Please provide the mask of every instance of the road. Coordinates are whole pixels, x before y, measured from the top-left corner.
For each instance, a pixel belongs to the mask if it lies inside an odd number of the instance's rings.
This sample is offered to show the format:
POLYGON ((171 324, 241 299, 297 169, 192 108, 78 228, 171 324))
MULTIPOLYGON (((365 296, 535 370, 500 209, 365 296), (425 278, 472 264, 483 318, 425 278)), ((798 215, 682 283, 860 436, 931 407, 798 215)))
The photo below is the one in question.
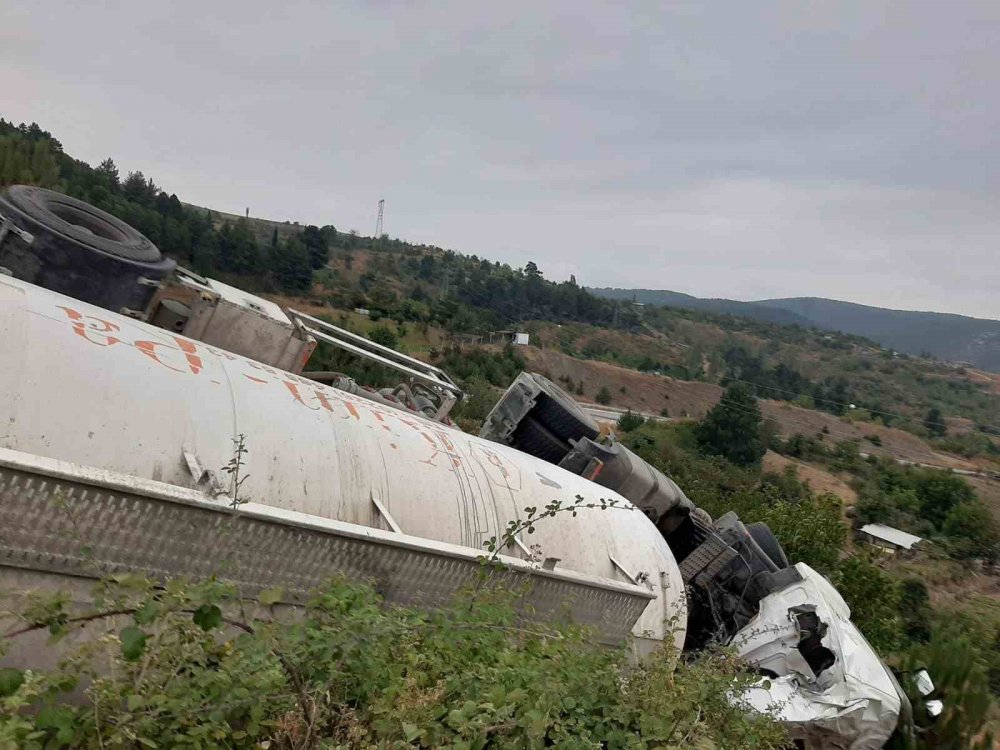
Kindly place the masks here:
MULTIPOLYGON (((581 407, 591 416, 600 421, 615 422, 628 410, 617 407, 578 402, 581 407)), ((644 412, 632 410, 632 413, 650 420, 658 422, 668 422, 673 420, 662 416, 644 412)))
MULTIPOLYGON (((977 471, 951 467, 947 466, 917 462, 899 458, 891 457, 895 461, 901 465, 935 469, 946 470, 959 475, 979 477, 996 480, 1000 480, 1000 474, 986 470, 977 471)), ((869 458, 871 454, 864 452, 859 452, 859 456, 864 459, 869 458)))

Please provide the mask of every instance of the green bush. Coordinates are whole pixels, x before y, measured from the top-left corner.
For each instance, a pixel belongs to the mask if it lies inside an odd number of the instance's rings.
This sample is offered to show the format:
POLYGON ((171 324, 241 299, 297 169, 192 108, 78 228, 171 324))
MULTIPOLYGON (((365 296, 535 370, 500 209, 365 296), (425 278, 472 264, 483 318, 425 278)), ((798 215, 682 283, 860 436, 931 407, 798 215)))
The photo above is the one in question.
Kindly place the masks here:
POLYGON ((485 419, 501 395, 501 391, 482 378, 477 377, 462 383, 465 396, 453 409, 450 416, 457 421, 466 432, 478 433, 485 419))
POLYGON ((516 352, 513 346, 507 346, 498 353, 483 348, 475 347, 460 348, 452 346, 445 349, 443 353, 435 358, 435 365, 442 368, 451 376, 461 382, 476 380, 483 380, 494 386, 506 388, 526 366, 525 362, 516 352))
POLYGON ((832 580, 851 609, 851 618, 877 651, 884 654, 896 651, 904 644, 904 625, 901 613, 902 590, 899 581, 876 565, 872 558, 858 555, 848 558, 841 563, 832 580))
POLYGON ((827 574, 835 570, 849 530, 843 520, 843 508, 840 499, 833 495, 814 496, 809 489, 792 475, 762 475, 754 468, 740 467, 718 456, 705 456, 698 453, 697 426, 681 423, 649 423, 628 434, 625 441, 628 446, 679 484, 693 502, 716 518, 729 511, 737 511, 744 523, 760 521, 768 523, 792 562, 802 561, 827 574))
POLYGON ((642 426, 646 420, 640 415, 634 413, 627 409, 619 418, 616 424, 618 429, 623 432, 629 432, 642 426))
MULTIPOLYGON (((147 747, 304 749, 389 747, 460 748, 582 748, 751 747, 766 750, 784 747, 784 730, 769 718, 749 711, 739 695, 754 679, 730 653, 711 652, 686 662, 666 648, 642 665, 628 666, 627 649, 596 646, 580 628, 520 624, 511 605, 517 598, 505 592, 473 593, 448 609, 427 611, 385 606, 370 586, 334 582, 315 593, 294 617, 271 618, 267 605, 279 599, 279 592, 263 592, 260 603, 241 601, 232 590, 216 583, 188 584, 174 581, 161 588, 144 579, 123 575, 115 585, 105 584, 86 617, 105 628, 78 643, 72 657, 56 672, 0 670, 0 747, 33 750, 62 747, 147 747), (70 692, 79 686, 87 700, 74 700, 70 692), (102 622, 101 612, 121 613, 102 622), (235 614, 262 611, 260 618, 235 614)), ((33 604, 24 629, 49 628, 57 638, 76 626, 63 597, 33 604)))
POLYGON ((999 536, 996 523, 986 506, 977 501, 962 502, 950 510, 942 525, 942 533, 948 538, 952 555, 960 559, 981 558, 993 560, 997 557, 999 536))
POLYGON ((375 343, 394 349, 397 345, 397 337, 395 333, 387 327, 379 325, 372 328, 368 334, 368 338, 375 343))
POLYGON ((608 390, 606 386, 602 386, 595 396, 595 400, 598 404, 605 405, 610 404, 612 399, 610 391, 608 390))

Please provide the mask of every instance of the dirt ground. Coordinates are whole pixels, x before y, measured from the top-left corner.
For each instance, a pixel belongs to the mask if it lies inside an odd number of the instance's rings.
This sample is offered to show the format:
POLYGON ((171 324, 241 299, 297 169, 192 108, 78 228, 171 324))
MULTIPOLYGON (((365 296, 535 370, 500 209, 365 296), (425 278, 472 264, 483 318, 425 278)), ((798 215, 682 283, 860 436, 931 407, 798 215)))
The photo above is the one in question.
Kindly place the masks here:
POLYGON ((977 470, 977 465, 960 457, 935 450, 922 439, 908 432, 878 424, 866 422, 851 422, 828 413, 806 409, 777 401, 761 401, 761 407, 764 415, 778 422, 782 436, 798 433, 820 437, 829 445, 844 440, 861 440, 861 452, 872 455, 889 457, 908 462, 956 469, 977 470), (872 442, 872 438, 876 439, 881 445, 872 442))
POLYGON ((1000 480, 992 479, 984 477, 975 477, 967 476, 966 479, 972 485, 980 499, 990 510, 999 523, 1000 521, 1000 480))
POLYGON ((966 377, 971 381, 995 393, 1000 393, 1000 374, 988 372, 967 368, 966 373, 966 377))
MULTIPOLYGON (((576 359, 555 350, 524 347, 520 352, 530 368, 566 385, 564 378, 570 378, 574 384, 582 384, 583 394, 575 393, 581 400, 593 401, 601 387, 607 387, 611 395, 611 406, 658 414, 662 413, 671 418, 700 418, 718 402, 724 389, 716 385, 644 373, 604 362, 576 359)), ((829 445, 844 440, 861 440, 861 452, 912 462, 948 468, 976 470, 976 465, 960 457, 936 451, 922 439, 905 431, 867 422, 850 422, 831 414, 794 406, 786 402, 761 400, 761 408, 765 417, 773 419, 778 425, 780 434, 787 437, 798 433, 819 437, 829 445), (871 442, 874 437, 881 445, 871 442)))
POLYGON ((525 347, 518 352, 525 358, 530 370, 540 373, 566 387, 565 378, 571 378, 574 384, 583 383, 583 393, 573 392, 580 399, 592 403, 602 387, 607 387, 612 396, 611 403, 617 407, 658 414, 665 409, 669 417, 702 417, 720 398, 723 389, 713 384, 677 380, 667 377, 648 374, 604 362, 577 359, 554 350, 525 347))
POLYGON ((763 460, 763 468, 767 471, 778 473, 783 473, 789 465, 794 467, 798 478, 805 483, 817 494, 831 493, 840 497, 846 506, 853 506, 857 500, 857 494, 845 481, 821 467, 783 456, 772 451, 768 451, 763 460))

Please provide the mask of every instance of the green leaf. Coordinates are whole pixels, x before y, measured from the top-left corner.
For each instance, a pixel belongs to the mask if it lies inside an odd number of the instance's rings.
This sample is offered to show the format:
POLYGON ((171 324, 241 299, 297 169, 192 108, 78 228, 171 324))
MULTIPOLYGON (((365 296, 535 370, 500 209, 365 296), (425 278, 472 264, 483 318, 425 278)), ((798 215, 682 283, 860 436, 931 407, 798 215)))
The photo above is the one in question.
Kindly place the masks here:
POLYGON ((421 729, 417 725, 405 722, 402 724, 404 736, 407 742, 411 742, 421 735, 421 729))
POLYGON ((53 706, 42 707, 36 716, 35 723, 39 729, 54 732, 56 741, 61 745, 67 744, 73 739, 75 714, 73 710, 65 706, 53 706))
POLYGON ((11 668, 4 668, 0 670, 0 697, 7 697, 15 693, 23 683, 24 679, 23 671, 11 668))
POLYGON ((192 621, 203 630, 207 631, 216 627, 222 622, 222 612, 218 606, 211 604, 202 604, 193 614, 192 621))
POLYGON ((126 703, 127 707, 130 712, 133 712, 142 707, 145 702, 142 695, 135 694, 131 694, 127 696, 126 703))
POLYGON ((263 590, 260 594, 258 599, 261 604, 266 606, 270 606, 280 601, 284 593, 283 588, 284 587, 277 586, 263 590))
POLYGON ((153 621, 160 612, 161 608, 160 604, 153 600, 146 601, 135 613, 134 618, 135 622, 140 625, 147 624, 153 621))
POLYGON ((121 642, 123 655, 126 660, 131 661, 137 660, 142 654, 144 650, 148 636, 136 626, 128 626, 119 632, 119 638, 121 642))

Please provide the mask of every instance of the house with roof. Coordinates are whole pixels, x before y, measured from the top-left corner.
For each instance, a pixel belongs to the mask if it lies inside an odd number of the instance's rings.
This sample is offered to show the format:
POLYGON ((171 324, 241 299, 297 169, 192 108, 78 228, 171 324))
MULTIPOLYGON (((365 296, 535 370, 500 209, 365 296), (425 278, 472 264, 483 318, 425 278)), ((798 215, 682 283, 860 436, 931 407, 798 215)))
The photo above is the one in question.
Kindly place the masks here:
POLYGON ((922 538, 886 525, 870 523, 863 526, 857 532, 859 540, 881 549, 891 554, 913 552, 921 542, 925 542, 922 538))

